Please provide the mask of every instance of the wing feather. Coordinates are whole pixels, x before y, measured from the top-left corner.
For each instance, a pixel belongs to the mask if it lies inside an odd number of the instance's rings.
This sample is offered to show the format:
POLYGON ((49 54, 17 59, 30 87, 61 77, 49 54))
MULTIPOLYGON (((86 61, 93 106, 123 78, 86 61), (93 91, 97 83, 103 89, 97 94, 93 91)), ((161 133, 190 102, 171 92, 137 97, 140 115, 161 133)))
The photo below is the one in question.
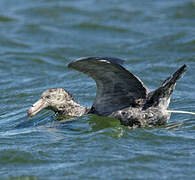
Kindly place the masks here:
POLYGON ((145 100, 147 95, 150 92, 140 79, 127 70, 121 65, 125 61, 117 58, 99 57, 87 57, 85 58, 80 58, 75 61, 70 63, 68 67, 84 73, 95 80, 97 88, 96 89, 96 97, 90 112, 92 112, 104 116, 108 115, 117 110, 132 106, 139 105, 140 100, 145 100))

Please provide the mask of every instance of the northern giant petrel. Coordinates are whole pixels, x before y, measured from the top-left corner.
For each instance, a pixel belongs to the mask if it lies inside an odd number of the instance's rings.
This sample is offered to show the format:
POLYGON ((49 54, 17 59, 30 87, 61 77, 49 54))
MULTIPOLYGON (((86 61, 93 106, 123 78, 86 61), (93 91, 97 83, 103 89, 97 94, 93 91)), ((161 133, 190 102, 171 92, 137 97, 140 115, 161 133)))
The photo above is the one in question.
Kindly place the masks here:
MULTIPOLYGON (((69 68, 82 72, 95 80, 97 88, 96 89, 96 96, 91 108, 84 107, 75 101, 71 94, 61 88, 55 88, 44 91, 40 99, 29 109, 28 114, 30 117, 45 109, 53 110, 55 113, 72 116, 81 116, 85 114, 96 114, 100 116, 106 116, 118 119, 120 120, 121 124, 132 127, 149 127, 166 124, 170 118, 171 112, 177 112, 175 111, 168 110, 171 95, 175 87, 177 80, 182 77, 186 69, 186 65, 181 66, 174 74, 166 79, 159 88, 150 92, 140 79, 122 66, 124 61, 118 58, 100 57, 87 57, 83 58, 80 58, 68 64, 69 68)), ((187 112, 193 114, 195 113, 187 112)))

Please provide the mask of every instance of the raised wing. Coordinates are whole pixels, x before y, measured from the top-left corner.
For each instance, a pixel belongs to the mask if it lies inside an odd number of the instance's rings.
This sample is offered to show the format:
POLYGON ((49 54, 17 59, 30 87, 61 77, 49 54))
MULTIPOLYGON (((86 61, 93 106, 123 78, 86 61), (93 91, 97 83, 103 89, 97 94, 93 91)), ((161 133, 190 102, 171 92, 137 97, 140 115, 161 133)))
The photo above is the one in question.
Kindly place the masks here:
POLYGON ((83 57, 85 58, 80 58, 75 61, 68 64, 68 67, 84 73, 95 80, 97 88, 96 89, 96 97, 92 107, 89 113, 93 113, 104 116, 108 115, 117 110, 122 109, 126 107, 135 106, 139 105, 143 100, 145 100, 147 95, 149 91, 139 78, 137 77, 120 65, 125 61, 117 58, 99 57, 83 57))

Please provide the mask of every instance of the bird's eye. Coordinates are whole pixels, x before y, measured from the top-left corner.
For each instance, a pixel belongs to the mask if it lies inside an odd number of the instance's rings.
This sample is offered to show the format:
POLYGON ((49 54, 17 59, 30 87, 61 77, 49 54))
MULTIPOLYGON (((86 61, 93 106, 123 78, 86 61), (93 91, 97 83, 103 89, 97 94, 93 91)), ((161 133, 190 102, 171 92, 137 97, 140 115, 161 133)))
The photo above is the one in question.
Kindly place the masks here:
POLYGON ((47 95, 46 98, 49 99, 50 97, 50 95, 47 95))

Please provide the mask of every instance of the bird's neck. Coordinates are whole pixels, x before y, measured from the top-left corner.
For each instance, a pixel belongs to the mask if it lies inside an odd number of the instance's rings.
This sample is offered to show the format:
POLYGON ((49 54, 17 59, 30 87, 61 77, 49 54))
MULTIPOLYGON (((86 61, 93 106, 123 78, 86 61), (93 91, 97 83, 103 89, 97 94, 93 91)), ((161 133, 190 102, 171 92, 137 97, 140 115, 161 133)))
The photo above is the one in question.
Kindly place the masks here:
POLYGON ((64 102, 57 107, 55 111, 57 113, 62 115, 77 116, 75 117, 81 116, 85 114, 86 114, 87 110, 87 108, 83 106, 80 105, 80 104, 73 100, 68 101, 64 102))

